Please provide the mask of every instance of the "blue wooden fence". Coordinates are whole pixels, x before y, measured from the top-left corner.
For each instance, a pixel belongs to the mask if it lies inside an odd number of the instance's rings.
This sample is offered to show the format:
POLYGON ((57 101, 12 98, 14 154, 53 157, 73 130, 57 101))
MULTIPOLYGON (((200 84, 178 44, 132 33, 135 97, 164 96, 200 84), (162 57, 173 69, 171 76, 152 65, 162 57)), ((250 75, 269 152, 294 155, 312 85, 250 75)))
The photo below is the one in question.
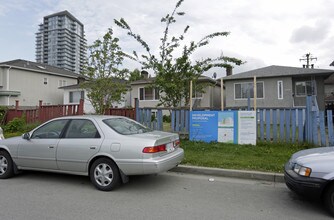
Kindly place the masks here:
MULTIPOLYGON (((316 145, 325 146, 334 145, 334 140, 333 117, 332 111, 327 111, 325 115, 325 111, 312 111, 311 104, 312 102, 311 97, 307 97, 307 104, 306 108, 285 108, 275 109, 261 108, 257 109, 257 119, 258 127, 257 136, 258 140, 263 141, 277 142, 300 143, 305 142, 312 143, 316 145)), ((188 109, 149 108, 136 108, 136 120, 146 126, 156 130, 163 130, 180 133, 181 134, 188 134, 189 130, 189 124, 190 114, 188 109), (163 115, 167 113, 171 118, 170 127, 163 127, 163 115)))

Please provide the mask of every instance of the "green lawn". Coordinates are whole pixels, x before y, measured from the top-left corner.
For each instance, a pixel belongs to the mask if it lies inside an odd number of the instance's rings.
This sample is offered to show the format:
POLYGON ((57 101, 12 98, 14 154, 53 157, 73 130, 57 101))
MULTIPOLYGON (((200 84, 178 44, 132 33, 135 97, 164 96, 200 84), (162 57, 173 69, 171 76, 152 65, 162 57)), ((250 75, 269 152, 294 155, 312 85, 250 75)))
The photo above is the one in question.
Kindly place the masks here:
POLYGON ((238 145, 219 143, 211 142, 213 143, 197 142, 182 140, 181 145, 185 152, 185 157, 182 164, 187 165, 191 165, 207 167, 213 167, 231 169, 253 170, 275 172, 283 172, 283 167, 293 153, 299 150, 312 147, 307 145, 281 144, 269 143, 259 143, 255 146, 249 145, 238 145))

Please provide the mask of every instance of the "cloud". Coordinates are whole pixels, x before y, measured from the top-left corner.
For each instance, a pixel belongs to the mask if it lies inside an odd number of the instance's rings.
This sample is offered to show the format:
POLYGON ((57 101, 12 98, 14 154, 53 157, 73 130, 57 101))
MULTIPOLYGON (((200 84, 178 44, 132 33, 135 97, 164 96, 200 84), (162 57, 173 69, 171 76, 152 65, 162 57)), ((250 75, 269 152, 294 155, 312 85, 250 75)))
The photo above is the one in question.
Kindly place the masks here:
POLYGON ((313 27, 311 26, 305 25, 297 29, 293 32, 291 37, 290 40, 291 43, 303 43, 301 42, 310 43, 318 43, 323 41, 327 36, 330 30, 331 24, 329 21, 325 21, 324 20, 320 21, 317 21, 313 27))

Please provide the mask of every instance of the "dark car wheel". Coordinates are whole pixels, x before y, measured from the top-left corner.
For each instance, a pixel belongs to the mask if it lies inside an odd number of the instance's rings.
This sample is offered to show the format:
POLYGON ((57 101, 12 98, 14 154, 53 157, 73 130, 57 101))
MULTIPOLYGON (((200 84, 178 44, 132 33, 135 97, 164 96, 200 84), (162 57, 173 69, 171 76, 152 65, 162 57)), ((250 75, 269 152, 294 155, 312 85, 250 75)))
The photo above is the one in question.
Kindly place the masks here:
POLYGON ((117 165, 111 160, 106 158, 103 158, 96 160, 92 165, 90 169, 90 179, 91 181, 97 189, 104 191, 110 191, 119 185, 120 181, 120 176, 119 171, 117 165))
POLYGON ((10 177, 13 176, 14 172, 13 167, 13 162, 11 156, 5 151, 0 151, 0 179, 5 179, 10 177))
POLYGON ((329 212, 334 216, 334 184, 332 184, 326 191, 324 197, 323 196, 324 200, 324 203, 329 212))

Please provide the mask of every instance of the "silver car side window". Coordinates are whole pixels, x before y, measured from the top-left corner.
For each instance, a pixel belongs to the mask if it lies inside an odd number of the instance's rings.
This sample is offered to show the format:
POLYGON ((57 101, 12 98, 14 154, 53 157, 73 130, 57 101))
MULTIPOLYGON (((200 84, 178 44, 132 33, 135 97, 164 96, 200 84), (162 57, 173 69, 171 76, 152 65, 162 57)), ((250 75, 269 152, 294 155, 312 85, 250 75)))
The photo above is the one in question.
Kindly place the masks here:
POLYGON ((68 121, 69 120, 55 120, 57 121, 52 121, 40 127, 34 131, 31 137, 31 139, 56 139, 60 138, 60 136, 64 128, 68 121))
POLYGON ((73 119, 75 120, 71 120, 71 122, 69 125, 65 135, 65 138, 99 138, 101 137, 97 129, 92 121, 84 119, 73 119))

